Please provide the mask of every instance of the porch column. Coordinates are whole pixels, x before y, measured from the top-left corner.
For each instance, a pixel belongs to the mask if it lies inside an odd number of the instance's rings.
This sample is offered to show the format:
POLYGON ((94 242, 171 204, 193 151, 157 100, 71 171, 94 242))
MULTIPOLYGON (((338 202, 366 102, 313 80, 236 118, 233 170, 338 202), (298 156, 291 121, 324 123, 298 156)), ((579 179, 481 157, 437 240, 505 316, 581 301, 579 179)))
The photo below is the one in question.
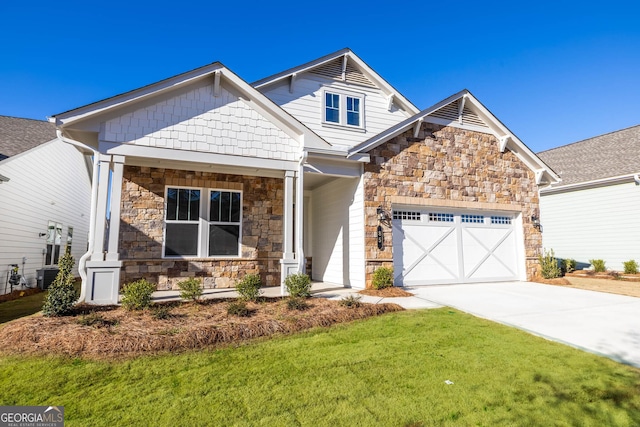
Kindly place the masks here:
POLYGON ((104 247, 106 227, 107 204, 109 195, 109 180, 111 156, 100 154, 98 182, 98 195, 96 212, 95 231, 95 237, 91 257, 91 261, 100 261, 104 260, 104 247))
MULTIPOLYGON (((109 241, 109 253, 113 248, 116 254, 109 254, 105 260, 104 251, 107 213, 110 194, 110 177, 112 156, 99 154, 99 169, 97 187, 97 198, 95 218, 94 244, 91 250, 91 257, 86 263, 87 277, 85 291, 85 302, 92 304, 118 304, 121 262, 117 260, 117 240, 114 247, 111 242, 112 238, 117 238, 119 231, 119 224, 122 175, 123 156, 116 156, 117 163, 114 167, 113 177, 118 181, 118 189, 115 196, 111 195, 111 206, 117 206, 116 211, 117 218, 115 230, 111 230, 109 241)), ((114 212, 112 209, 111 215, 113 219, 114 212)))
POLYGON ((110 213, 110 218, 107 255, 105 260, 114 261, 119 259, 118 247, 120 219, 122 186, 123 176, 124 156, 113 155, 111 182, 110 213))
POLYGON ((284 183, 283 236, 283 257, 280 262, 281 264, 281 294, 286 295, 285 285, 284 287, 285 278, 289 275, 297 272, 297 263, 294 258, 293 247, 293 225, 294 219, 293 215, 294 185, 295 172, 291 171, 285 171, 284 183))

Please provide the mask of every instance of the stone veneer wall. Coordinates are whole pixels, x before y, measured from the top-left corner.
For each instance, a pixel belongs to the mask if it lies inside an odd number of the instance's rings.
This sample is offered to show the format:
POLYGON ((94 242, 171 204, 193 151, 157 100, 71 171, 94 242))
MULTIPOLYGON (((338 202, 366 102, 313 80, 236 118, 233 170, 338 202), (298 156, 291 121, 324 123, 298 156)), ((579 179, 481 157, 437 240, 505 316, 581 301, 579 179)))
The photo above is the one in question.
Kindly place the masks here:
POLYGON ((131 166, 125 166, 123 184, 120 239, 119 240, 120 257, 123 262, 121 284, 143 278, 157 284, 159 289, 171 289, 176 287, 177 282, 189 277, 201 277, 206 288, 225 288, 234 286, 238 279, 249 273, 260 274, 264 285, 275 286, 280 284, 280 263, 283 247, 283 180, 278 178, 268 178, 131 166), (162 259, 164 199, 166 185, 239 190, 243 190, 243 199, 241 256, 237 258, 162 259))
POLYGON ((538 191, 533 172, 510 151, 500 152, 498 141, 493 135, 433 124, 424 123, 417 138, 413 138, 413 129, 369 151, 371 162, 365 166, 364 184, 365 192, 365 214, 366 284, 370 287, 373 271, 379 266, 393 267, 392 239, 391 228, 384 227, 384 250, 378 250, 376 229, 379 224, 376 213, 377 206, 382 205, 386 211, 391 212, 392 203, 418 204, 475 209, 508 210, 522 212, 524 236, 527 280, 531 280, 538 272, 538 258, 542 244, 541 233, 534 228, 530 220, 532 215, 539 215, 538 191))

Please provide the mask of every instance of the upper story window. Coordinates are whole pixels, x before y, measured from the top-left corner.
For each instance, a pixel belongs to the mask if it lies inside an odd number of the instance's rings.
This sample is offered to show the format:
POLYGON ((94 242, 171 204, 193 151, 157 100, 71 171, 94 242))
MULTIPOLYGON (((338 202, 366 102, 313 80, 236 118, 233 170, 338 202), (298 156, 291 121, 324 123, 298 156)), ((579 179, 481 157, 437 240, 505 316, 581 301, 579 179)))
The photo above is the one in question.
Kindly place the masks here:
POLYGON ((325 91, 324 96, 324 124, 334 124, 348 127, 363 128, 363 109, 362 111, 364 96, 330 91, 325 91))
POLYGON ((240 251, 242 199, 240 191, 214 190, 168 187, 166 196, 164 255, 168 257, 198 257, 239 256, 240 251), (205 197, 201 197, 204 191, 205 197))

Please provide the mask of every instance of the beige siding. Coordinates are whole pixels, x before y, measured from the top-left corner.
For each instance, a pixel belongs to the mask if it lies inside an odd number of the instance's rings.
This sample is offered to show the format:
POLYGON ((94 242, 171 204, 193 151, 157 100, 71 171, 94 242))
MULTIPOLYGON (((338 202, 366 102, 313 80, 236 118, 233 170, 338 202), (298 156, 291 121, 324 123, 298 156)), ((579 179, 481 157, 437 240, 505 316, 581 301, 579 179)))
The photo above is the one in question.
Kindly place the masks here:
POLYGON ((623 270, 622 262, 634 259, 640 263, 640 223, 637 216, 640 211, 640 187, 632 182, 610 186, 542 196, 540 202, 543 243, 545 248, 554 250, 556 256, 562 258, 571 258, 581 263, 588 263, 590 259, 605 259, 607 268, 619 271, 623 270))
POLYGON ((34 285, 36 281, 36 270, 42 268, 44 261, 43 251, 46 247, 46 237, 40 237, 38 233, 46 233, 49 219, 63 225, 61 251, 64 247, 69 226, 74 227, 72 253, 76 261, 86 252, 89 220, 91 183, 89 172, 82 154, 72 146, 56 140, 13 158, 4 161, 0 166, 0 174, 10 177, 10 181, 0 184, 0 294, 4 292, 8 264, 19 263, 22 272, 22 258, 26 257, 24 273, 30 284, 34 285))

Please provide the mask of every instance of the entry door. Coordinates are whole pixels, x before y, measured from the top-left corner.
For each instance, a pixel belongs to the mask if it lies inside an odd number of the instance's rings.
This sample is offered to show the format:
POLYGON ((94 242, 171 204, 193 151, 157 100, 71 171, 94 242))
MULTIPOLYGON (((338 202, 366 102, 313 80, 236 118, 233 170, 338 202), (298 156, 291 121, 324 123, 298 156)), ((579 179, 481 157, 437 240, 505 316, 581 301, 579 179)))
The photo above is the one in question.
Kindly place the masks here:
POLYGON ((517 280, 519 263, 513 215, 501 213, 482 213, 465 211, 413 210, 394 210, 392 223, 395 285, 399 286, 517 280))

